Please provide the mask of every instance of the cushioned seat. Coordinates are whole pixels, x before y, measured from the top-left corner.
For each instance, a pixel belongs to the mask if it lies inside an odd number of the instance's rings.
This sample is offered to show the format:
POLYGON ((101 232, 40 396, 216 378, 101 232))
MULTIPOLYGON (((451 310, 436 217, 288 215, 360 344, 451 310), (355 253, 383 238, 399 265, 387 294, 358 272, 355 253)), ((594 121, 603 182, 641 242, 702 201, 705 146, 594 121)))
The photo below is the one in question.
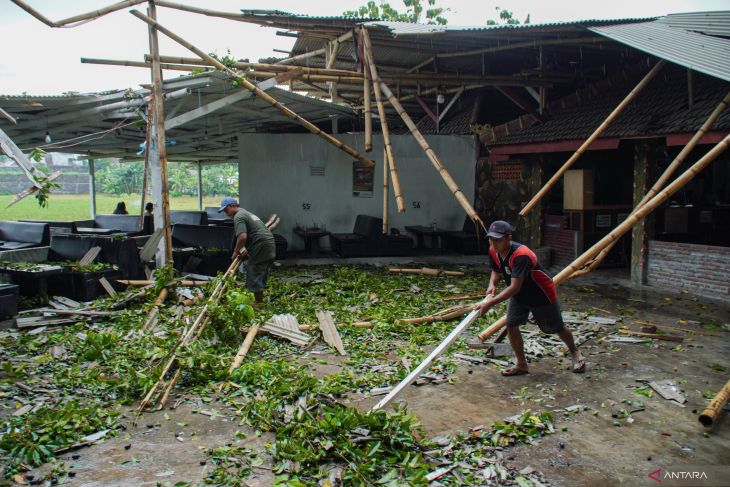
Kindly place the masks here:
POLYGON ((464 254, 480 254, 487 253, 489 245, 488 239, 468 216, 465 219, 462 230, 449 232, 442 236, 444 249, 453 251, 464 254))

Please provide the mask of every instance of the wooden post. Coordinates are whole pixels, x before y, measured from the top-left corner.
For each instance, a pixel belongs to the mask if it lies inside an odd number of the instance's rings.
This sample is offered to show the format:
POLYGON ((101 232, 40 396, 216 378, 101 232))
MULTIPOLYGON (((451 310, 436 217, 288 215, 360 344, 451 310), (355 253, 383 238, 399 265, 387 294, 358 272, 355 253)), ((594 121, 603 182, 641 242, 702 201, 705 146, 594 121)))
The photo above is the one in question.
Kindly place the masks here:
POLYGON ((96 202, 96 191, 95 168, 95 160, 91 158, 88 159, 89 175, 89 185, 90 207, 90 215, 92 220, 95 219, 97 209, 96 202))
MULTIPOLYGON (((374 86, 379 86, 408 128, 441 176, 444 181, 467 214, 473 221, 478 222, 484 227, 483 223, 469 201, 465 196, 446 168, 443 165, 438 157, 429 145, 413 121, 390 89, 380 78, 375 70, 374 73, 371 66, 371 72, 373 79, 374 86)), ((369 38, 364 36, 367 46, 369 38)), ((376 101, 377 99, 377 88, 376 90, 376 101)), ((365 28, 364 33, 368 33, 365 28)))
MULTIPOLYGON (((656 142, 642 139, 634 141, 634 166, 633 203, 634 207, 640 207, 640 203, 646 193, 656 147, 656 142)), ((648 252, 647 251, 648 240, 651 232, 647 220, 641 220, 632 229, 632 236, 630 266, 630 276, 633 283, 640 284, 646 284, 646 277, 648 252)))
POLYGON ((377 68, 374 62, 368 31, 362 27, 363 47, 366 60, 372 77, 375 96, 379 114, 385 149, 387 153, 388 164, 390 168, 397 208, 400 213, 405 212, 405 205, 403 196, 401 190, 397 167, 391 142, 389 128, 387 121, 387 116, 382 98, 380 84, 377 82, 378 76, 377 68))
MULTIPOLYGON (((559 285, 563 282, 575 276, 576 272, 588 263, 602 249, 620 238, 638 222, 682 188, 715 159, 727 149, 730 144, 730 133, 681 175, 639 209, 632 213, 618 226, 560 272, 554 279, 555 285, 559 285)), ((479 334, 479 338, 482 342, 500 329, 506 322, 506 317, 504 316, 479 334)))
POLYGON ((295 121, 312 133, 319 136, 342 151, 357 159, 368 167, 374 167, 374 162, 339 140, 323 131, 313 124, 279 102, 274 98, 240 75, 206 53, 199 49, 168 29, 161 25, 155 20, 145 15, 138 11, 134 10, 129 12, 164 34, 171 39, 193 52, 212 65, 234 77, 241 86, 247 89, 266 102, 281 112, 290 119, 295 121))
MULTIPOLYGON (((158 202, 154 210, 154 220, 155 228, 163 228, 163 235, 156 256, 157 264, 162 267, 167 262, 172 260, 172 249, 170 225, 169 204, 168 176, 165 140, 164 115, 162 88, 162 77, 159 65, 159 48, 157 30, 154 25, 150 23, 149 32, 150 55, 152 60, 151 76, 152 80, 151 102, 154 106, 153 111, 153 118, 149 120, 152 128, 151 138, 151 144, 147 146, 152 170, 152 186, 154 199, 158 202)), ((149 0, 148 17, 154 20, 156 16, 156 8, 153 0, 149 0)))
POLYGON ((197 193, 198 205, 199 211, 203 211, 203 196, 202 173, 202 165, 200 161, 198 161, 197 168, 197 193))
POLYGON ((644 77, 636 86, 619 104, 579 148, 563 165, 528 203, 520 212, 518 216, 525 216, 542 197, 555 185, 558 180, 573 164, 580 157, 586 152, 588 148, 605 130, 643 89, 663 67, 667 62, 661 59, 644 77))

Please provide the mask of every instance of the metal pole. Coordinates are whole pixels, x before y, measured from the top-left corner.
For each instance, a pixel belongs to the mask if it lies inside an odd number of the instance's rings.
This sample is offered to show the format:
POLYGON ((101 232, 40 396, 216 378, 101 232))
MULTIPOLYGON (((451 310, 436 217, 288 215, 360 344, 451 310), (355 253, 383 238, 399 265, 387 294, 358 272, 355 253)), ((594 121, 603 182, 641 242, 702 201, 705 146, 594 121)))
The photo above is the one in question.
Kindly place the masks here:
POLYGON ((95 159, 88 159, 89 179, 90 210, 91 215, 91 219, 94 219, 96 215, 96 192, 95 169, 95 159))
POLYGON ((202 190, 203 192, 202 179, 202 165, 200 160, 197 165, 197 189, 198 203, 199 211, 203 211, 203 197, 202 190))

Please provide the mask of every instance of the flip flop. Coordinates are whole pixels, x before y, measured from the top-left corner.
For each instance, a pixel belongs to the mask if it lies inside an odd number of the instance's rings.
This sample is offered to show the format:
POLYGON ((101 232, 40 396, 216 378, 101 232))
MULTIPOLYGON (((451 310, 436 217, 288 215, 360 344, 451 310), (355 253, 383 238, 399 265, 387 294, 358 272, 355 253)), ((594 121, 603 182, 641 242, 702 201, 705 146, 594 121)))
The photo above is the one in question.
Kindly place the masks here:
POLYGON ((517 368, 519 367, 513 367, 511 368, 502 370, 501 375, 506 377, 515 376, 525 375, 529 374, 528 370, 517 368))
POLYGON ((573 360, 573 367, 572 372, 575 373, 584 373, 586 368, 585 359, 584 357, 581 358, 577 360, 573 360))

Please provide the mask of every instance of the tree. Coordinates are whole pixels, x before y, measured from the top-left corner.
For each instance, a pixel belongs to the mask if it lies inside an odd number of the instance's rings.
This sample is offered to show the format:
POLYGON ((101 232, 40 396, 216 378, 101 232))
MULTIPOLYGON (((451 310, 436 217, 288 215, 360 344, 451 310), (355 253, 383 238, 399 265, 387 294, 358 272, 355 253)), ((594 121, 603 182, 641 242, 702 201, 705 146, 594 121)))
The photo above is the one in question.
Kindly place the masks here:
MULTIPOLYGON (((502 9, 502 8, 498 6, 494 9, 499 12, 499 21, 491 19, 487 20, 487 25, 498 25, 502 23, 509 25, 516 25, 521 23, 518 19, 514 18, 513 14, 514 13, 506 9, 502 9)), ((526 24, 530 24, 530 14, 528 13, 527 17, 523 23, 526 24)))
POLYGON ((373 0, 369 0, 366 5, 360 7, 356 10, 344 11, 343 16, 351 18, 376 18, 386 20, 398 21, 416 23, 423 21, 427 24, 447 25, 448 20, 442 15, 451 9, 436 6, 436 0, 402 0, 407 10, 404 12, 399 12, 388 3, 381 2, 378 4, 373 0))

